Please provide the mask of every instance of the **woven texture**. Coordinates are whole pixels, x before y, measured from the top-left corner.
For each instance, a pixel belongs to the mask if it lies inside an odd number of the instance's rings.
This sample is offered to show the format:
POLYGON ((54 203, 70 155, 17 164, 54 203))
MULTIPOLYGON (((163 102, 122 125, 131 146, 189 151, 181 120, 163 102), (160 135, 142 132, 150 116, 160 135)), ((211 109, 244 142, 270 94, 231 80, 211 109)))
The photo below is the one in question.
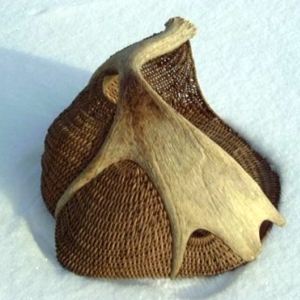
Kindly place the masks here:
MULTIPOLYGON (((132 278, 139 277, 165 277, 170 275, 171 267, 171 249, 172 239, 169 220, 160 195, 144 170, 134 162, 128 160, 112 165, 78 191, 64 207, 57 218, 56 233, 57 258, 64 267, 78 274, 87 276, 132 278)), ((42 195, 49 210, 53 215, 58 200, 69 185, 89 163, 101 147, 112 124, 116 109, 118 90, 118 75, 101 73, 97 75, 65 111, 58 116, 50 127, 45 142, 45 151, 42 158, 42 195), (104 82, 109 75, 112 79, 108 85, 102 88, 104 82)), ((190 44, 187 42, 175 50, 148 62, 142 67, 142 73, 145 79, 166 102, 220 146, 238 162, 259 185, 272 203, 277 206, 279 200, 280 188, 278 176, 273 172, 267 162, 257 153, 233 130, 216 115, 205 101, 197 82, 190 44)), ((236 268, 245 262, 235 254, 218 238, 209 232, 198 230, 190 238, 187 245, 183 263, 177 276, 215 275, 236 268)), ((271 223, 265 222, 261 225, 260 234, 262 239, 271 227, 271 223)))

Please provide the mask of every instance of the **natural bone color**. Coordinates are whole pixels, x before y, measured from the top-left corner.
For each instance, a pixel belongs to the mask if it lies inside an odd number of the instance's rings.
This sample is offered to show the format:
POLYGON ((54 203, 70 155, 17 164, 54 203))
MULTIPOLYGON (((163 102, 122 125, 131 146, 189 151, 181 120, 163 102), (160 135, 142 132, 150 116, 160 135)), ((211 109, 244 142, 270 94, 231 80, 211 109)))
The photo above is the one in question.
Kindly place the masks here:
POLYGON ((180 18, 174 18, 167 23, 165 31, 131 46, 115 54, 96 71, 87 87, 69 107, 55 121, 49 129, 43 159, 42 191, 46 204, 57 219, 56 241, 58 258, 63 265, 77 273, 85 275, 109 277, 169 276, 188 276, 204 274, 216 274, 235 267, 256 257, 261 248, 261 240, 271 223, 266 223, 260 228, 263 221, 268 220, 283 226, 284 220, 274 206, 278 203, 279 191, 278 177, 271 170, 265 161, 212 112, 205 102, 197 84, 188 40, 194 35, 195 29, 192 24, 180 18), (143 213, 128 213, 128 219, 120 217, 120 208, 127 211, 123 205, 138 205, 136 201, 146 202, 144 220, 143 213), (154 230, 143 228, 151 217, 162 223, 154 230), (198 239, 199 248, 194 248, 194 259, 187 260, 193 239, 198 239), (154 247, 158 254, 148 253, 152 248, 141 242, 158 241, 154 247), (112 256, 115 250, 124 257, 116 266, 111 261, 119 258, 112 256), (130 233, 126 227, 135 225, 139 224, 139 231, 130 233), (114 192, 114 183, 122 186, 118 195, 114 192), (107 251, 107 244, 120 249, 111 249, 111 257, 107 251), (133 258, 132 246, 136 247, 137 259, 133 258), (103 240, 121 238, 122 242, 103 240), (148 265, 161 264, 153 270, 148 265), (122 219, 122 226, 114 225, 122 219), (144 234, 150 235, 150 239, 145 239, 144 234), (171 243, 171 254, 167 250, 171 243), (123 227, 123 233, 117 232, 123 227), (106 235, 104 230, 112 232, 106 235), (171 260, 171 269, 167 267, 171 260))

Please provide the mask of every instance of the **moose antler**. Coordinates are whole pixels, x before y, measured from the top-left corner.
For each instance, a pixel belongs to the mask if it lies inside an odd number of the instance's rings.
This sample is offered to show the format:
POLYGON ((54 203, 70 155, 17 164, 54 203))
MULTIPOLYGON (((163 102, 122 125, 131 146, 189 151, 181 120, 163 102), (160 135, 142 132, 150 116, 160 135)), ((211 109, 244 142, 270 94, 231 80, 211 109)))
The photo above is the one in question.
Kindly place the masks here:
POLYGON ((101 147, 91 161, 84 169, 69 185, 57 202, 55 213, 56 218, 78 191, 92 181, 110 166, 124 160, 131 160, 140 166, 148 175, 159 192, 170 221, 172 237, 172 260, 171 277, 175 277, 181 267, 188 240, 192 233, 199 229, 207 230, 218 237, 245 261, 251 261, 257 256, 261 248, 259 230, 263 221, 268 220, 281 226, 286 222, 271 203, 257 183, 232 156, 168 104, 144 77, 142 70, 145 63, 176 49, 191 38, 197 32, 192 24, 180 18, 174 18, 167 23, 165 31, 133 45, 114 55, 98 69, 92 77, 91 82, 101 74, 109 74, 103 82, 103 90, 107 97, 117 104, 117 111, 112 125, 101 147))

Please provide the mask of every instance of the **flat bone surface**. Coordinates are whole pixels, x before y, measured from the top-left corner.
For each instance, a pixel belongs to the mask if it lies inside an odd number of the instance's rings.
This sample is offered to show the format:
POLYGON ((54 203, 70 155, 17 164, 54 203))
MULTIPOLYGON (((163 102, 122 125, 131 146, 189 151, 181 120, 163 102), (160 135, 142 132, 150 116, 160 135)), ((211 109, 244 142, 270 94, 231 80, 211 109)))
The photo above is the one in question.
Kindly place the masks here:
POLYGON ((284 219, 270 202, 256 182, 251 177, 230 155, 168 105, 164 101, 143 78, 139 70, 145 61, 144 50, 148 53, 147 60, 169 51, 164 45, 170 45, 168 38, 174 42, 174 36, 179 36, 178 45, 172 44, 174 48, 191 37, 191 24, 181 19, 175 19, 168 23, 166 31, 153 37, 153 44, 150 38, 139 47, 135 45, 132 52, 127 48, 124 53, 120 52, 101 67, 97 72, 105 72, 106 68, 111 69, 117 69, 120 76, 120 91, 118 104, 118 111, 111 129, 104 143, 92 161, 81 174, 72 182, 59 201, 56 208, 56 217, 64 206, 80 188, 89 182, 110 165, 121 160, 130 159, 139 164, 148 174, 158 190, 162 199, 170 220, 173 241, 172 250, 172 278, 177 274, 181 265, 187 241, 192 233, 198 229, 204 229, 219 237, 237 254, 245 261, 253 260, 261 250, 261 242, 259 236, 259 229, 262 222, 268 220, 281 226, 285 223, 284 219), (123 63, 128 55, 128 63, 123 63))

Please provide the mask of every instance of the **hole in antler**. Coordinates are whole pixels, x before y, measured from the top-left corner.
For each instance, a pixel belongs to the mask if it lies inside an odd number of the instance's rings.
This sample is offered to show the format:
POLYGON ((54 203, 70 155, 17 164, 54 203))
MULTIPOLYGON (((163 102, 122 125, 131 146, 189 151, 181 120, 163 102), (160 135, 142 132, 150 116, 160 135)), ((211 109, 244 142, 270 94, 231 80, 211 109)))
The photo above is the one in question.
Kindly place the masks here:
POLYGON ((112 102, 116 104, 118 102, 119 94, 119 75, 107 75, 103 80, 102 86, 104 95, 112 102))

